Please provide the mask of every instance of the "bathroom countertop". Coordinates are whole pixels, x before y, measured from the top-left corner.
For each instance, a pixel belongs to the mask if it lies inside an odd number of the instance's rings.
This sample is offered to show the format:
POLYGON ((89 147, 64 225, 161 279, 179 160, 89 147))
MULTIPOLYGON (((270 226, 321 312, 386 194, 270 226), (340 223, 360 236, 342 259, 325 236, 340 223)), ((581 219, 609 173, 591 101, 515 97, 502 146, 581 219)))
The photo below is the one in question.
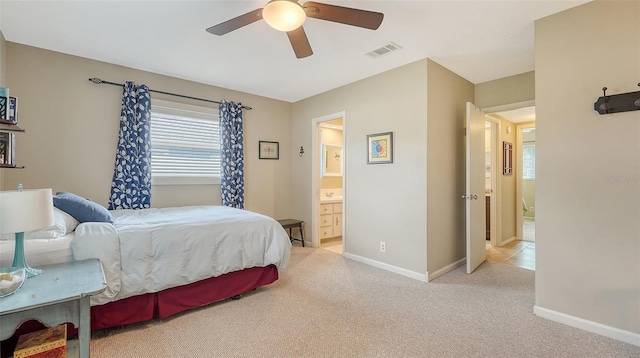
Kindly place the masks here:
POLYGON ((333 198, 335 197, 322 197, 320 201, 321 204, 330 203, 338 203, 343 201, 343 198, 341 197, 333 198))

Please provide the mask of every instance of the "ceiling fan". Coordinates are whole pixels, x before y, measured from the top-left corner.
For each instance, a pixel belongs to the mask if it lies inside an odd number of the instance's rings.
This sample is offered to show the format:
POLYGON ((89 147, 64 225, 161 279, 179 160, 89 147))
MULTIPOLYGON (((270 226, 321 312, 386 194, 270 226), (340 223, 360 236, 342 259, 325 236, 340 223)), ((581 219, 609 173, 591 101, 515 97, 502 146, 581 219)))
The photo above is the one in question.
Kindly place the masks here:
POLYGON ((286 32, 297 58, 304 58, 313 54, 312 50, 305 32, 302 26, 307 17, 375 30, 379 27, 385 14, 375 12, 309 1, 301 5, 295 0, 272 0, 263 8, 257 9, 208 28, 207 32, 220 36, 250 24, 263 18, 273 29, 286 32))

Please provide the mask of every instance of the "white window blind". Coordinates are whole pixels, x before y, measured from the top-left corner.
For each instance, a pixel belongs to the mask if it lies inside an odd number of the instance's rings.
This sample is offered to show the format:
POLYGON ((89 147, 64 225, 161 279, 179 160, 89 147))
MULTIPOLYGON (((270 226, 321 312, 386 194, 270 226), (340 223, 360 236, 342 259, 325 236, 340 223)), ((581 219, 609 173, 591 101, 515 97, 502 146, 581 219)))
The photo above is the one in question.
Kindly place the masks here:
POLYGON ((527 143, 523 143, 523 179, 535 180, 535 142, 529 142, 527 143))
POLYGON ((152 105, 151 122, 151 159, 153 184, 157 185, 186 184, 220 184, 220 133, 218 116, 208 108, 202 108, 206 111, 197 111, 152 105))

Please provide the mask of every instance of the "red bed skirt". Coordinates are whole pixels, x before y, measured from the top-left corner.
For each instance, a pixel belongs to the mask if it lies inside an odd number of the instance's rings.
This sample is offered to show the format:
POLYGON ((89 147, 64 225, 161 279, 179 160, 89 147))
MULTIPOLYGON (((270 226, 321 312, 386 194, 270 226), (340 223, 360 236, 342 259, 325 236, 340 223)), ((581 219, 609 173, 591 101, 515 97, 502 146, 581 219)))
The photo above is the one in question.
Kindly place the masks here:
MULTIPOLYGON (((94 330, 124 325, 146 321, 155 318, 164 318, 186 310, 226 299, 274 282, 278 279, 278 270, 273 264, 266 267, 255 267, 233 272, 181 286, 167 289, 156 293, 152 293, 131 297, 106 304, 91 307, 91 329, 94 330)), ((37 321, 26 321, 16 332, 13 336, 0 344, 0 357, 10 356, 19 335, 44 328, 44 325, 37 321)), ((71 324, 67 324, 68 336, 76 335, 77 331, 71 324)))
POLYGON ((273 264, 266 267, 255 267, 229 273, 182 286, 171 288, 159 292, 135 296, 102 305, 91 307, 91 326, 92 330, 124 325, 145 321, 155 318, 164 318, 191 308, 202 306, 253 290, 258 287, 272 283, 278 279, 278 270, 273 264))

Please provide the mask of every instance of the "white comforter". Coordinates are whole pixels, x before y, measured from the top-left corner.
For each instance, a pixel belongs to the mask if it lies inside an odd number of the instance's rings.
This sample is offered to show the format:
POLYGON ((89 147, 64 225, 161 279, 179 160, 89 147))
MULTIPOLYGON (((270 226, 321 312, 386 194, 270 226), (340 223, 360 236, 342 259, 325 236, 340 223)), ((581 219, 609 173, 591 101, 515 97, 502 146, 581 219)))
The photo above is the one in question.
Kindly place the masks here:
POLYGON ((107 291, 91 298, 92 305, 102 304, 136 295, 163 290, 250 267, 275 265, 280 269, 286 268, 290 257, 291 243, 285 230, 273 219, 253 212, 221 206, 194 206, 172 208, 111 211, 115 219, 115 225, 103 223, 84 223, 77 226, 72 247, 73 255, 76 260, 97 257, 102 262, 107 284, 107 291))

